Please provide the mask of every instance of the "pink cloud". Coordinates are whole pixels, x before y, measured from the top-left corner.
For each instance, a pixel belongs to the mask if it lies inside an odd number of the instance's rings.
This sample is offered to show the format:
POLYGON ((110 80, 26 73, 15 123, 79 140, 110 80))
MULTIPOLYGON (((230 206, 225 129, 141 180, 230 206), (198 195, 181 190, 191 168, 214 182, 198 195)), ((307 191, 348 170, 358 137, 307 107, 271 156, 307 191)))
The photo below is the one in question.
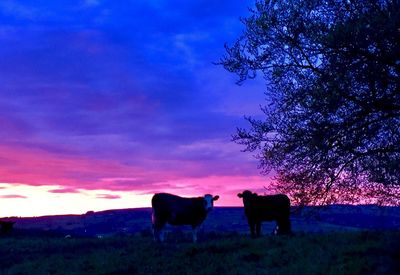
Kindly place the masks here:
POLYGON ((11 195, 0 195, 0 198, 3 199, 25 199, 28 197, 14 194, 9 194, 11 195))
POLYGON ((162 179, 173 179, 174 175, 161 172, 157 172, 147 171, 143 168, 122 164, 116 161, 110 160, 101 160, 78 156, 50 153, 44 150, 0 145, 0 182, 13 183, 22 183, 34 186, 49 185, 57 185, 62 186, 70 191, 77 188, 91 190, 101 189, 116 190, 134 190, 151 183, 162 181, 162 179), (106 178, 115 178, 115 181, 102 181, 106 178), (136 179, 134 180, 117 180, 122 179, 136 179))
POLYGON ((106 194, 99 194, 95 197, 101 199, 119 199, 122 197, 118 195, 106 194))
MULTIPOLYGON (((246 176, 238 174, 228 175, 208 174, 204 172, 200 162, 190 161, 173 162, 167 170, 161 170, 162 165, 155 160, 150 161, 155 167, 149 170, 148 165, 142 167, 126 164, 113 160, 105 160, 79 156, 68 155, 64 153, 53 153, 40 149, 0 145, 0 182, 15 184, 19 183, 34 186, 52 185, 60 188, 54 188, 47 192, 54 193, 78 193, 87 190, 102 190, 134 192, 139 195, 153 194, 159 192, 167 192, 185 196, 199 196, 209 193, 222 196, 217 205, 241 205, 241 201, 235 196, 239 192, 248 189, 262 194, 266 191, 262 186, 267 186, 270 180, 262 176, 246 176)), ((98 194, 97 199, 117 199, 121 196, 106 194, 98 194)))
POLYGON ((54 193, 80 193, 80 191, 74 188, 61 188, 57 189, 50 190, 47 192, 54 193))

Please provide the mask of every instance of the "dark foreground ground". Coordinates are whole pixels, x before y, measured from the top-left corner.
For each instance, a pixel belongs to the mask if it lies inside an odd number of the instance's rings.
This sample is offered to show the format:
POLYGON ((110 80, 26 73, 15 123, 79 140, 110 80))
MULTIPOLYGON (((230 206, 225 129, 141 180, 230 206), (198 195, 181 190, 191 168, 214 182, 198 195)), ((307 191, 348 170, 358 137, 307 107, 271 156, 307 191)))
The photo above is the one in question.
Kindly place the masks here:
POLYGON ((7 236, 0 239, 0 274, 336 274, 400 274, 400 231, 355 231, 353 232, 332 232, 327 234, 315 233, 309 234, 299 233, 293 236, 267 236, 257 239, 251 239, 244 235, 232 233, 204 233, 199 244, 191 244, 189 234, 170 236, 165 244, 155 244, 150 236, 132 236, 101 238, 75 238, 7 236))
POLYGON ((209 216, 199 232, 199 243, 192 245, 189 227, 167 228, 166 241, 163 245, 154 243, 151 234, 151 209, 135 209, 113 210, 77 215, 54 216, 30 218, 9 218, 0 220, 11 220, 16 222, 14 230, 9 234, 0 235, 0 274, 336 274, 400 274, 400 208, 379 208, 372 206, 333 206, 318 213, 310 218, 310 212, 316 210, 310 208, 292 215, 292 223, 294 234, 290 236, 272 236, 271 233, 276 225, 272 222, 263 224, 264 237, 254 240, 249 238, 247 224, 242 208, 216 208, 209 216))

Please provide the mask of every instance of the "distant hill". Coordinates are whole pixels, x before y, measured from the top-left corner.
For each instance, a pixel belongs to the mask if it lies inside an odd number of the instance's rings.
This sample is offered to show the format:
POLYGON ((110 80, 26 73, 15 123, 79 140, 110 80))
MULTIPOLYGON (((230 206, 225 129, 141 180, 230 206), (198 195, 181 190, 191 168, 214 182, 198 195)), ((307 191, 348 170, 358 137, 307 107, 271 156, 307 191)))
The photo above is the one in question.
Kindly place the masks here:
MULTIPOLYGON (((55 235, 64 236, 69 235, 77 237, 103 237, 113 235, 151 235, 151 208, 138 208, 134 209, 127 209, 109 210, 97 212, 90 211, 82 215, 63 215, 22 218, 4 218, 0 220, 11 220, 16 221, 14 234, 31 235, 55 235)), ((400 229, 400 207, 381 207, 370 205, 359 206, 347 205, 334 205, 320 209, 306 207, 300 212, 293 211, 292 220, 293 231, 306 233, 315 232, 325 232, 368 229, 378 230, 385 229, 400 229)), ((216 207, 210 214, 202 226, 200 232, 234 232, 242 234, 248 234, 248 226, 242 207, 216 207)), ((263 234, 269 234, 275 227, 275 222, 264 222, 263 227, 263 234)), ((166 230, 173 231, 182 231, 191 227, 170 227, 166 230)))

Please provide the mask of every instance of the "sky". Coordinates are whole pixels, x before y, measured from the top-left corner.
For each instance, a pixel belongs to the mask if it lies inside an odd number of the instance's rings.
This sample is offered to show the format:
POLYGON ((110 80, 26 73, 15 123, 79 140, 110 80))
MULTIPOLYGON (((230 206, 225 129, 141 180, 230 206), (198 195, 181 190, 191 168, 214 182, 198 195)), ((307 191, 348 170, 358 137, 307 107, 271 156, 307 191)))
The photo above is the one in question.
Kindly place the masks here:
POLYGON ((184 196, 201 196, 208 193, 221 195, 215 206, 242 205, 236 194, 245 189, 262 192, 271 179, 260 175, 257 164, 251 153, 240 152, 243 148, 230 140, 236 128, 247 126, 244 115, 261 116, 260 106, 264 100, 264 82, 260 80, 249 81, 239 86, 235 84, 238 78, 215 64, 225 53, 224 44, 234 42, 244 28, 238 18, 247 16, 254 1, 202 0, 187 1, 169 0, 133 0, 129 1, 95 0, 27 0, 21 1, 1 0, 0 5, 0 216, 36 216, 54 214, 80 214, 92 210, 144 207, 150 207, 151 196, 157 192, 168 192, 184 196))

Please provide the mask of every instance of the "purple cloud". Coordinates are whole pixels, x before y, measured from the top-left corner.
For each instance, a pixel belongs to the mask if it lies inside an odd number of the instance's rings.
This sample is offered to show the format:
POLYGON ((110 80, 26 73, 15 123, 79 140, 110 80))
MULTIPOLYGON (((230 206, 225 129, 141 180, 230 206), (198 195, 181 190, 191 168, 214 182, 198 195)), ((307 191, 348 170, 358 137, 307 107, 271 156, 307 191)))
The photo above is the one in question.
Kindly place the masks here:
POLYGON ((118 195, 106 194, 99 194, 95 196, 97 197, 95 198, 104 199, 119 199, 122 197, 118 195))

